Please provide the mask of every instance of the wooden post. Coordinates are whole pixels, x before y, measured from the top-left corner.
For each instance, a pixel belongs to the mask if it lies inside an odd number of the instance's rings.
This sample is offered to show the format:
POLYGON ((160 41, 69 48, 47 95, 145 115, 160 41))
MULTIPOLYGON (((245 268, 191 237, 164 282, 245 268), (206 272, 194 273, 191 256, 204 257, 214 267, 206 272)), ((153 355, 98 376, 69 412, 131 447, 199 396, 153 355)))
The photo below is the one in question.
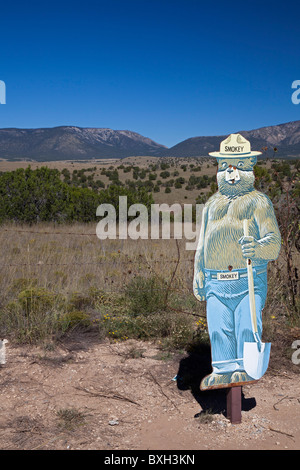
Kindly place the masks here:
POLYGON ((241 423, 241 416, 242 394, 242 389, 241 385, 236 387, 230 387, 227 392, 227 418, 230 419, 231 423, 233 424, 237 424, 241 423))

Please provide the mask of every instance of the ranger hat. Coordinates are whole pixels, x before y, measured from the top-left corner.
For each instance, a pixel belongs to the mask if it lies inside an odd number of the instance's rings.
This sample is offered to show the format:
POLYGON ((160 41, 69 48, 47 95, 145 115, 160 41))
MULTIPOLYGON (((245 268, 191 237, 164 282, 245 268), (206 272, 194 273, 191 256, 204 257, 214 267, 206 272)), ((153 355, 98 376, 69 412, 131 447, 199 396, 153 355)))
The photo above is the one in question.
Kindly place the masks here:
POLYGON ((221 142, 220 147, 220 152, 210 152, 209 155, 214 157, 225 158, 239 158, 239 157, 243 158, 260 155, 263 152, 255 151, 251 151, 251 146, 249 141, 244 138, 241 134, 230 134, 226 139, 221 142))

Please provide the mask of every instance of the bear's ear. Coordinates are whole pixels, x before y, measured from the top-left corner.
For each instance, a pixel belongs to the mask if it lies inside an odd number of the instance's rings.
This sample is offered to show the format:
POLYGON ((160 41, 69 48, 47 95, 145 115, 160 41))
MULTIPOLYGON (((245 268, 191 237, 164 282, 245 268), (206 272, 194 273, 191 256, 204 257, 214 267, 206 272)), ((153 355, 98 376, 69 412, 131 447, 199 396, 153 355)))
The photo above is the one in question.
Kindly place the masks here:
POLYGON ((250 158, 250 163, 251 161, 252 166, 256 165, 257 161, 257 157, 255 156, 250 158))

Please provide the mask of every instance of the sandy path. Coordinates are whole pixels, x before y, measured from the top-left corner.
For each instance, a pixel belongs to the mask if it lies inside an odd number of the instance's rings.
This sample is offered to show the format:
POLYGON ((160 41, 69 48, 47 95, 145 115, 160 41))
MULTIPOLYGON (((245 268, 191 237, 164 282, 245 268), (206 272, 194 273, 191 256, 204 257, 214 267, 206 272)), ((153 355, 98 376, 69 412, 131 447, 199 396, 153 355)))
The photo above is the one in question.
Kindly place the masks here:
MULTIPOLYGON (((1 449, 53 449, 138 450, 142 449, 159 450, 243 449, 300 449, 300 376, 297 371, 268 372, 256 385, 243 386, 243 401, 242 424, 232 425, 224 415, 225 397, 223 390, 217 393, 201 392, 194 386, 180 386, 172 379, 188 358, 183 354, 162 361, 162 352, 153 344, 131 341, 115 344, 100 342, 92 335, 80 335, 75 339, 49 352, 36 347, 7 345, 7 363, 1 368, 1 404, 0 423, 1 449), (211 408, 217 413, 200 413, 211 408)), ((194 357, 190 364, 198 360, 194 357)))

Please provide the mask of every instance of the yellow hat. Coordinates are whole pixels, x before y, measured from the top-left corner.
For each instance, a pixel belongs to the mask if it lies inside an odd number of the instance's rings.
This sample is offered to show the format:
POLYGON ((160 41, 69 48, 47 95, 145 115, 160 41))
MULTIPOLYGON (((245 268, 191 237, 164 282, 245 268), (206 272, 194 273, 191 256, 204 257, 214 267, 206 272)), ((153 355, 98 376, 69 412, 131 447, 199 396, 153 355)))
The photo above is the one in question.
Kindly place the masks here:
POLYGON ((221 142, 220 147, 220 152, 210 152, 209 155, 214 157, 225 158, 245 158, 262 154, 262 152, 255 151, 251 151, 251 146, 249 141, 244 138, 241 134, 230 134, 226 139, 221 142))

